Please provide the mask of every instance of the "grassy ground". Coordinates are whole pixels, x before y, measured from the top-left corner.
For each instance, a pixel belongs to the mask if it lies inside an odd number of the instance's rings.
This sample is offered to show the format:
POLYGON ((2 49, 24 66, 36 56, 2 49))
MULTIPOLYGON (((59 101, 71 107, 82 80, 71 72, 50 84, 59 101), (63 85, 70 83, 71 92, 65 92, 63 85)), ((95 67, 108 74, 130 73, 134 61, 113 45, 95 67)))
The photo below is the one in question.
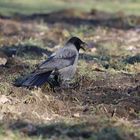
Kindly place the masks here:
POLYGON ((22 1, 18 0, 12 0, 12 2, 9 0, 0 0, 0 13, 4 14, 5 15, 13 15, 17 13, 27 14, 38 13, 44 13, 48 12, 57 11, 61 9, 77 8, 83 11, 89 11, 92 9, 103 10, 109 12, 116 12, 120 11, 125 13, 128 14, 138 15, 140 14, 139 9, 140 5, 140 1, 138 0, 132 1, 134 0, 126 0, 122 1, 118 0, 116 1, 112 1, 108 0, 104 1, 101 0, 97 1, 90 0, 86 1, 82 0, 78 2, 78 3, 72 0, 66 0, 68 1, 62 0, 57 0, 59 1, 53 0, 51 0, 51 2, 48 0, 41 0, 34 2, 34 0, 26 0, 22 1))
MULTIPOLYGON (((96 1, 88 1, 84 7, 84 1, 79 0, 83 6, 85 10, 65 10, 48 14, 39 14, 41 12, 49 12, 63 8, 67 2, 63 1, 52 2, 47 5, 48 1, 41 0, 35 3, 31 0, 27 2, 14 0, 9 4, 9 0, 0 1, 0 10, 2 15, 12 15, 16 12, 27 13, 27 15, 17 15, 10 19, 3 16, 0 19, 0 139, 17 140, 41 140, 43 139, 54 140, 58 139, 63 140, 86 140, 136 140, 140 139, 140 52, 140 40, 139 27, 140 23, 139 16, 127 16, 121 13, 109 13, 106 11, 113 11, 115 2, 120 9, 115 8, 116 11, 121 10, 130 14, 138 13, 139 1, 125 1, 123 6, 120 1, 110 2, 96 1), (37 64, 45 60, 49 55, 60 47, 73 35, 78 36, 89 44, 90 48, 85 52, 80 52, 80 56, 77 69, 77 73, 75 77, 75 84, 76 88, 68 89, 56 88, 53 93, 47 84, 40 88, 31 90, 17 87, 13 85, 15 79, 29 73, 35 68, 37 64), (96 9, 101 8, 102 11, 94 10, 90 11, 87 7, 95 8, 91 3, 97 3, 96 9), (29 13, 38 13, 30 16, 29 13), (103 8, 103 5, 108 5, 103 8)), ((69 7, 75 7, 74 3, 69 7)))

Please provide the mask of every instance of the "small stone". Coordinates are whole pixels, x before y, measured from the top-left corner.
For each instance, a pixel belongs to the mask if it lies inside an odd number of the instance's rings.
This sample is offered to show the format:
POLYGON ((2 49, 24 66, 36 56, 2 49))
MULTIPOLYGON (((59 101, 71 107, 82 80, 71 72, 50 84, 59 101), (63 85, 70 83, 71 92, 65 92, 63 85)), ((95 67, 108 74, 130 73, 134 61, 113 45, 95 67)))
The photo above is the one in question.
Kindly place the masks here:
POLYGON ((0 58, 0 65, 5 65, 7 63, 7 59, 5 58, 0 58))
POLYGON ((7 61, 7 56, 2 52, 0 52, 0 66, 5 65, 6 65, 7 61))
POLYGON ((4 104, 8 102, 10 102, 10 101, 5 95, 1 95, 0 100, 0 104, 4 104))
POLYGON ((79 118, 80 116, 80 114, 79 113, 75 113, 74 115, 73 113, 73 117, 75 117, 79 118))

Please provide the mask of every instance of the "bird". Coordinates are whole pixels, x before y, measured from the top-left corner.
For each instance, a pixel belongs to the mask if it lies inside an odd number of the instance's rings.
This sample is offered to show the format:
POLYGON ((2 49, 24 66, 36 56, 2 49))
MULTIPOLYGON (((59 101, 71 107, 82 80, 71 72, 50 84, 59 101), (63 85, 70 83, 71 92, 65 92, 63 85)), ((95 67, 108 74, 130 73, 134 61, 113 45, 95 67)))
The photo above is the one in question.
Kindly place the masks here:
POLYGON ((61 86, 59 82, 61 81, 64 83, 67 81, 71 80, 74 76, 76 72, 76 70, 79 54, 79 50, 82 49, 85 51, 85 46, 88 44, 84 42, 79 38, 74 36, 75 37, 71 37, 65 44, 63 48, 60 48, 49 57, 48 58, 47 60, 37 66, 37 68, 31 73, 23 78, 17 85, 21 87, 28 87, 26 88, 35 87, 40 87, 47 82, 50 84, 53 83, 53 85, 61 86))

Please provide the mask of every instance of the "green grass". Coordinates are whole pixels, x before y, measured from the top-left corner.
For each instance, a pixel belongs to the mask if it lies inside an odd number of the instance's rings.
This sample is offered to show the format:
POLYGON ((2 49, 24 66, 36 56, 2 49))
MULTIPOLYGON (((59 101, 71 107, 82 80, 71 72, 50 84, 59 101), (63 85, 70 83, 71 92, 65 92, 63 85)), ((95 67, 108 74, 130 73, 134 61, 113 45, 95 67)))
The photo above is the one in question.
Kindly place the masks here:
POLYGON ((101 1, 97 1, 91 0, 78 2, 72 1, 74 2, 67 2, 63 0, 57 0, 59 1, 53 0, 40 0, 35 2, 34 0, 22 0, 24 1, 18 0, 0 0, 0 14, 5 15, 12 15, 16 13, 28 14, 37 13, 46 13, 54 11, 57 11, 61 9, 76 8, 77 8, 83 11, 90 11, 90 10, 95 8, 96 9, 109 12, 114 12, 121 11, 127 14, 140 15, 139 8, 140 10, 140 2, 139 0, 131 1, 133 0, 119 1, 121 0, 111 2, 110 0, 101 1))
POLYGON ((82 123, 79 122, 73 123, 72 119, 69 123, 67 123, 68 119, 66 122, 61 122, 49 124, 37 125, 39 126, 32 125, 36 130, 37 133, 32 135, 27 135, 31 133, 30 132, 27 128, 28 131, 23 131, 28 125, 28 123, 24 123, 26 124, 22 126, 23 125, 19 126, 22 127, 19 129, 15 127, 16 129, 17 130, 12 130, 7 127, 4 127, 2 124, 0 127, 0 139, 15 140, 50 140, 54 139, 63 140, 80 139, 80 138, 84 140, 84 139, 89 140, 103 140, 101 139, 110 140, 124 140, 128 138, 132 139, 132 132, 138 138, 140 137, 139 133, 139 129, 136 128, 131 125, 131 124, 124 120, 125 121, 120 122, 114 119, 101 118, 97 118, 97 120, 92 124, 86 122, 82 123), (92 125, 95 124, 96 126, 92 125), (101 126, 102 123, 102 128, 101 126), (97 128, 95 127, 98 126, 97 128))

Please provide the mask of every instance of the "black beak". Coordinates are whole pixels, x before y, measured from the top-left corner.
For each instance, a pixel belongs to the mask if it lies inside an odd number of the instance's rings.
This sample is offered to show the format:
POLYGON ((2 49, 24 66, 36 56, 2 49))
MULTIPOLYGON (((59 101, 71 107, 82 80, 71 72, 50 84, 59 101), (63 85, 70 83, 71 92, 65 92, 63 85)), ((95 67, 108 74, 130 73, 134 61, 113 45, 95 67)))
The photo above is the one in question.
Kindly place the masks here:
POLYGON ((84 48, 88 46, 88 44, 84 42, 83 43, 82 41, 81 48, 82 50, 86 51, 86 48, 84 48))

